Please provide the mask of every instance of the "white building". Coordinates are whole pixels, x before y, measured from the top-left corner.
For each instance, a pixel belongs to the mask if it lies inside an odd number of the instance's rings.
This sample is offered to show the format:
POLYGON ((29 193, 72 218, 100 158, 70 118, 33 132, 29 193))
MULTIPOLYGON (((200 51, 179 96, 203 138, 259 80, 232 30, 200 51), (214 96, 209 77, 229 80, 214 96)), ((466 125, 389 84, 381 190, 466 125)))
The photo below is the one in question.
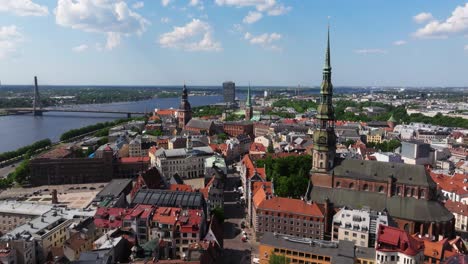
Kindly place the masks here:
POLYGON ((205 159, 212 157, 214 153, 211 147, 201 147, 191 148, 191 140, 187 140, 187 148, 173 149, 167 150, 163 148, 156 151, 155 155, 156 159, 156 167, 165 178, 170 179, 174 174, 178 174, 183 179, 196 178, 204 176, 205 166, 205 159))
POLYGON ((8 243, 11 247, 17 251, 17 261, 19 264, 24 263, 45 263, 46 258, 51 251, 52 247, 62 247, 67 238, 67 228, 74 222, 80 219, 94 216, 96 210, 82 210, 62 208, 57 207, 20 226, 9 232, 0 238, 0 243, 4 244, 8 243))
POLYGON ((393 227, 380 225, 379 230, 379 234, 376 247, 376 264, 420 264, 424 263, 424 242, 417 240, 403 230, 393 227))
POLYGON ((377 152, 370 155, 371 156, 375 157, 377 161, 388 162, 399 163, 403 163, 403 159, 402 159, 400 154, 396 153, 388 152, 377 152))
POLYGON ((333 222, 332 241, 346 240, 354 242, 356 246, 365 247, 374 247, 376 242, 377 232, 379 225, 388 225, 389 220, 387 214, 384 212, 371 211, 370 209, 350 209, 345 207, 333 216, 333 222))

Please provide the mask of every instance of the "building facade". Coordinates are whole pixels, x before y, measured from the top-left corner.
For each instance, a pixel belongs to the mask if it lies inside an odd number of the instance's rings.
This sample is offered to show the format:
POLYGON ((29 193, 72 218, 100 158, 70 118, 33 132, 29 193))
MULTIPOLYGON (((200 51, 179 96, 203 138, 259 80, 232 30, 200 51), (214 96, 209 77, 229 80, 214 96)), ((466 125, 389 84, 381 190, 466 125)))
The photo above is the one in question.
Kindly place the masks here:
POLYGON ((380 225, 376 248, 376 258, 375 263, 380 264, 417 264, 424 263, 424 243, 415 239, 403 230, 393 227, 380 225))
POLYGON ((191 148, 188 142, 188 148, 176 149, 160 149, 156 151, 156 167, 165 178, 169 179, 175 174, 177 174, 184 179, 203 177, 205 168, 204 166, 206 158, 212 157, 214 154, 213 150, 209 147, 203 147, 191 148))
POLYGON ((236 97, 235 88, 235 83, 231 81, 229 81, 223 83, 223 98, 225 103, 230 104, 235 104, 235 95, 236 97))
POLYGON ((368 209, 349 209, 345 207, 333 216, 333 222, 332 241, 346 240, 351 241, 357 246, 366 247, 375 247, 377 232, 378 225, 389 225, 389 220, 387 214, 384 212, 378 212, 368 209))

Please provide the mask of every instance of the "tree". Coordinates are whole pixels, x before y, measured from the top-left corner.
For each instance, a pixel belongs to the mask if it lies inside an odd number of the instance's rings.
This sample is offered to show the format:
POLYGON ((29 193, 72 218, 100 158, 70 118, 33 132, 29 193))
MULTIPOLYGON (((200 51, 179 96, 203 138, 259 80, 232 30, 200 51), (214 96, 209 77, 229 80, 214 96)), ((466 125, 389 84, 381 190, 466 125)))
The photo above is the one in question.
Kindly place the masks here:
POLYGON ((347 148, 351 145, 355 144, 355 141, 350 139, 348 139, 344 144, 347 148))
POLYGON ((218 133, 218 137, 221 141, 225 142, 224 141, 228 139, 228 136, 224 133, 220 133, 219 135, 218 133))
POLYGON ((277 255, 273 253, 274 254, 270 255, 269 262, 269 264, 289 264, 289 263, 286 258, 285 255, 277 255))
POLYGON ((272 144, 271 143, 268 145, 267 152, 270 153, 274 153, 275 152, 272 144))
POLYGON ((215 207, 211 212, 211 214, 215 215, 218 220, 222 223, 224 222, 225 218, 224 209, 220 207, 215 207))

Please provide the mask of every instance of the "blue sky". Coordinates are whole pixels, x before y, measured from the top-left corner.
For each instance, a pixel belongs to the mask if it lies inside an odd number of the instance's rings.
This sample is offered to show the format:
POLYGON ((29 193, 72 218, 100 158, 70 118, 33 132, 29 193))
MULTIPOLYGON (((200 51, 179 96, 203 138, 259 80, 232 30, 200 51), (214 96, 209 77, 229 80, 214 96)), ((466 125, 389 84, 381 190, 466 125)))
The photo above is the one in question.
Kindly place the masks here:
POLYGON ((327 21, 330 16, 333 77, 334 85, 371 86, 468 86, 468 5, 467 1, 413 0, 354 0, 350 1, 322 0, 164 0, 140 1, 128 0, 0 0, 0 80, 5 84, 28 84, 36 74, 42 84, 150 85, 178 85, 185 82, 190 85, 219 85, 226 80, 234 80, 239 86, 250 82, 254 85, 295 85, 314 86, 320 84, 325 48, 327 21))

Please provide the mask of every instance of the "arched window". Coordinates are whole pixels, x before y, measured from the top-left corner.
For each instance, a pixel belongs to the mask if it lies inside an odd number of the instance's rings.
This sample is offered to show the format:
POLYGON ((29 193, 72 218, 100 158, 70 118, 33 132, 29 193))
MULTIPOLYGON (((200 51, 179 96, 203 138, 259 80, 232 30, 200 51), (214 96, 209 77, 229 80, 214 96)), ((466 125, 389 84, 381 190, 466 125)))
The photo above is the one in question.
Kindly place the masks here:
POLYGON ((397 195, 401 195, 401 188, 399 185, 396 189, 397 193, 397 195))
POLYGON ((382 193, 384 192, 384 187, 382 186, 380 186, 378 190, 381 194, 382 193))
POLYGON ((349 188, 352 189, 354 188, 354 183, 351 182, 349 185, 349 188))
POLYGON ((369 189, 369 188, 368 184, 364 184, 363 189, 364 191, 368 191, 369 189))
POLYGON ((319 168, 323 168, 323 162, 320 162, 319 168))
POLYGON ((406 196, 411 196, 411 188, 407 187, 406 188, 405 192, 406 190, 406 196))
POLYGON ((341 184, 338 180, 338 183, 337 181, 335 186, 338 188, 339 188, 341 184))
POLYGON ((414 196, 415 190, 414 188, 411 188, 411 195, 409 196, 414 196))
POLYGON ((420 193, 419 197, 421 198, 425 198, 425 191, 423 188, 421 191, 420 189, 420 193))
POLYGON ((323 153, 320 154, 320 159, 323 159, 323 153))

